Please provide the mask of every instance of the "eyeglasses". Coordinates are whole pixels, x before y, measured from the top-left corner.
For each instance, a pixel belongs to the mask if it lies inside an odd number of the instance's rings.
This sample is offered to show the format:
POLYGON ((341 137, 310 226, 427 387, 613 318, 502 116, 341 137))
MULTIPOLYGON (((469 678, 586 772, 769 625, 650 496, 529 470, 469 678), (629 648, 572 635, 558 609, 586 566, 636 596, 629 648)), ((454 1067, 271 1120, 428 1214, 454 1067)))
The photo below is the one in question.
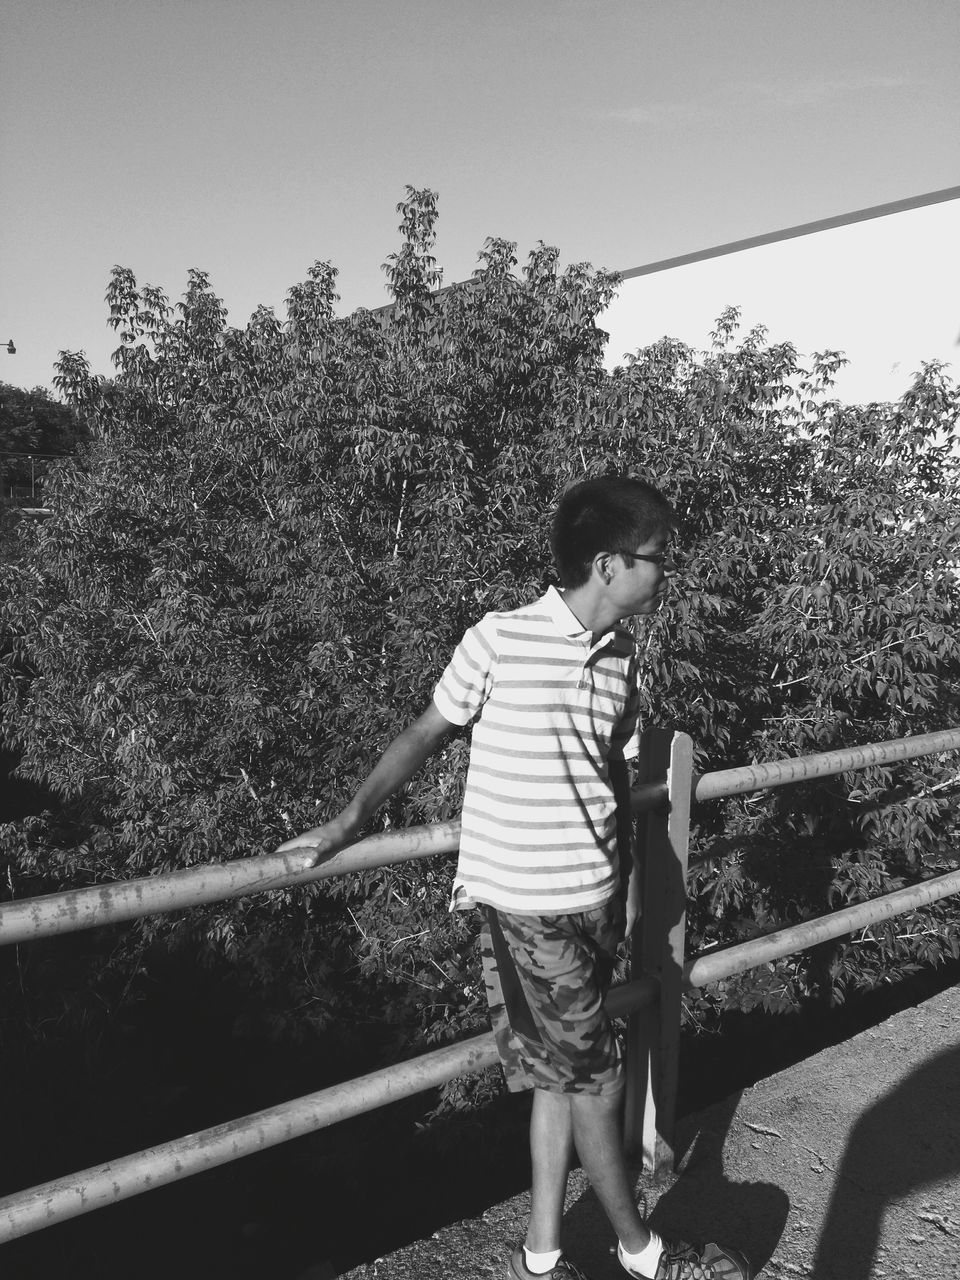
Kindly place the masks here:
POLYGON ((655 553, 638 553, 620 552, 624 559, 646 561, 662 567, 669 565, 674 568, 678 567, 678 552, 671 550, 655 553))

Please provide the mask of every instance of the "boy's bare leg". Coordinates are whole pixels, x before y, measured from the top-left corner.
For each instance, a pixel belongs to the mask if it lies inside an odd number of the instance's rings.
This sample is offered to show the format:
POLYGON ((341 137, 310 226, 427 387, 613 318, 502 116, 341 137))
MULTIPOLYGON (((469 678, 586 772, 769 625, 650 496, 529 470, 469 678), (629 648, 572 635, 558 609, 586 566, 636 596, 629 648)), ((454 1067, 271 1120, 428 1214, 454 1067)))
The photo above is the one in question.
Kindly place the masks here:
POLYGON ((649 1243, 650 1233, 636 1205, 633 1182, 627 1168, 622 1137, 621 1096, 580 1094, 560 1095, 569 1098, 574 1141, 581 1164, 621 1244, 630 1253, 640 1252, 649 1243))
POLYGON ((569 1095, 534 1088, 530 1128, 530 1145, 532 1164, 531 1208, 525 1244, 531 1252, 544 1253, 560 1248, 560 1230, 568 1175, 573 1153, 573 1127, 569 1095))

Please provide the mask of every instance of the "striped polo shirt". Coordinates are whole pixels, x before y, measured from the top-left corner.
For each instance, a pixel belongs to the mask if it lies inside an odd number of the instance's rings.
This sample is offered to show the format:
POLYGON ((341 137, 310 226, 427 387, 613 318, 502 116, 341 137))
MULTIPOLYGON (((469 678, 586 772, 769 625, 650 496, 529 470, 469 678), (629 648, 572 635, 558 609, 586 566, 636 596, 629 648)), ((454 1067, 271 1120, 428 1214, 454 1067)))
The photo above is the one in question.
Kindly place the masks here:
POLYGON ((580 912, 603 902, 619 890, 615 800, 607 766, 610 758, 633 758, 638 750, 638 661, 633 636, 617 625, 596 640, 573 614, 558 591, 552 587, 542 599, 511 612, 488 614, 465 634, 433 694, 438 711, 453 724, 465 725, 475 718, 464 801, 459 857, 451 905, 458 908, 484 903, 510 913, 544 915, 580 912))

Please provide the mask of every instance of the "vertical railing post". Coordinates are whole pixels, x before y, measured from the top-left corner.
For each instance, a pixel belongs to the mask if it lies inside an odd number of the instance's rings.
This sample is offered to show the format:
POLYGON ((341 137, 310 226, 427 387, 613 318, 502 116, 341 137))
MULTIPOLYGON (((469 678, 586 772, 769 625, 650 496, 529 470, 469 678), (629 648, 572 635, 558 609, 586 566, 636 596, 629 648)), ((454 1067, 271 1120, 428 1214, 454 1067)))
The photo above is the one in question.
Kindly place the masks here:
POLYGON ((667 779, 669 803, 658 811, 642 814, 638 822, 637 835, 643 881, 642 915, 632 944, 632 971, 635 976, 643 972, 659 979, 660 995, 658 1003, 639 1011, 629 1019, 627 1031, 627 1080, 625 1110, 625 1146, 633 1156, 642 1153, 644 1166, 656 1179, 669 1176, 674 1166, 674 1129, 677 1088, 684 951, 689 818, 693 784, 692 741, 687 734, 652 728, 642 735, 640 760, 641 780, 667 779))

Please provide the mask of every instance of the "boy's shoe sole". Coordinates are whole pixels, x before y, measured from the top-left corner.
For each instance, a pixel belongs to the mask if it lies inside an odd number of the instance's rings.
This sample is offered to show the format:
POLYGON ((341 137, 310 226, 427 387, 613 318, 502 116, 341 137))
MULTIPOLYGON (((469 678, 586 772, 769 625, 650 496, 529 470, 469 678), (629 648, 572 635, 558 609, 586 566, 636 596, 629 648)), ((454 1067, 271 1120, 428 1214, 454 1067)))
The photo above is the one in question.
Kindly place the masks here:
POLYGON ((562 1255, 558 1261, 548 1273, 534 1273, 526 1267, 522 1246, 513 1251, 508 1264, 507 1280, 589 1280, 585 1273, 574 1263, 562 1255))
MULTIPOLYGON (((711 1242, 699 1250, 683 1241, 665 1241, 664 1247, 654 1280, 752 1280, 753 1272, 746 1258, 737 1250, 711 1242)), ((647 1280, 641 1274, 627 1266, 622 1255, 622 1250, 618 1245, 618 1259, 626 1272, 637 1280, 647 1280)))

